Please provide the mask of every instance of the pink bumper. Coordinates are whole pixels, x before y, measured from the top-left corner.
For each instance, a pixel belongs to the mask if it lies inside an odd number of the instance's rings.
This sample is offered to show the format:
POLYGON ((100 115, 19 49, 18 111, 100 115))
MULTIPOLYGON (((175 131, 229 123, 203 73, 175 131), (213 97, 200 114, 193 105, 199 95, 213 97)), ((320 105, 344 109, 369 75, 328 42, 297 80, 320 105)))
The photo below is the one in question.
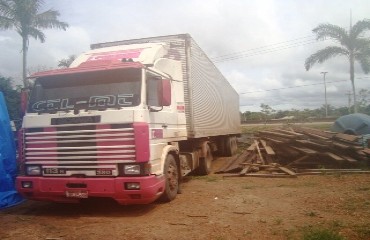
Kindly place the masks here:
POLYGON ((146 204, 154 201, 163 193, 165 185, 165 181, 163 177, 150 176, 140 177, 128 177, 106 178, 58 178, 36 177, 21 176, 16 179, 17 190, 26 198, 36 200, 62 202, 77 203, 82 199, 74 197, 67 197, 67 192, 82 192, 87 193, 88 197, 101 197, 112 198, 120 204, 146 204), (140 183, 140 190, 129 190, 125 189, 125 183, 140 183), (25 188, 22 186, 22 182, 31 182, 32 186, 31 188, 25 188))

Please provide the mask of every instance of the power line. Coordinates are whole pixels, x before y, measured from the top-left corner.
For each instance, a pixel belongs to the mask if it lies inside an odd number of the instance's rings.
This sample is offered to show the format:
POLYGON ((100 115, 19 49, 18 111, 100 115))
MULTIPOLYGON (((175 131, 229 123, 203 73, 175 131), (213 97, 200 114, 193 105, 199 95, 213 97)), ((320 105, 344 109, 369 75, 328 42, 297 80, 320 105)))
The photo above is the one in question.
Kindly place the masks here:
MULTIPOLYGON (((295 86, 291 86, 282 88, 269 89, 263 90, 251 91, 247 92, 239 93, 240 95, 243 94, 255 93, 264 92, 274 91, 281 90, 296 88, 312 86, 325 84, 323 83, 314 83, 312 84, 308 84, 295 86)), ((349 80, 340 80, 336 81, 326 82, 327 83, 331 83, 344 82, 349 80)), ((366 76, 362 77, 356 77, 356 79, 366 79, 370 78, 370 76, 366 76)))
MULTIPOLYGON (((240 95, 243 94, 255 93, 264 92, 274 91, 278 90, 282 90, 296 88, 311 86, 317 85, 321 85, 324 83, 312 83, 314 84, 309 84, 303 85, 293 86, 281 88, 270 89, 254 91, 239 93, 240 95)), ((340 80, 336 81, 326 82, 327 83, 334 83, 347 81, 349 80, 340 80)))
POLYGON ((304 43, 291 45, 278 47, 279 48, 275 48, 263 50, 249 54, 246 54, 238 56, 231 57, 214 61, 216 63, 217 63, 234 60, 242 58, 246 58, 264 54, 288 49, 296 47, 303 46, 316 43, 318 42, 314 41, 309 41, 311 42, 306 42, 304 43))
POLYGON ((259 47, 245 50, 242 51, 238 51, 227 54, 222 55, 211 58, 213 60, 220 59, 218 58, 223 58, 235 55, 242 54, 246 52, 248 52, 253 51, 265 48, 272 46, 281 45, 281 44, 290 42, 302 39, 308 38, 312 38, 313 36, 314 35, 310 35, 308 36, 302 37, 294 39, 281 42, 272 44, 259 47))
POLYGON ((311 36, 305 36, 307 37, 303 37, 278 43, 273 44, 260 47, 252 49, 241 51, 223 55, 213 58, 211 59, 216 63, 218 63, 237 59, 250 57, 263 54, 279 51, 295 47, 304 46, 310 44, 318 43, 317 42, 317 40, 311 36), (297 43, 297 39, 302 41, 298 41, 297 43), (312 39, 307 39, 307 38, 311 38, 312 39), (306 39, 305 40, 301 40, 302 39, 306 39))

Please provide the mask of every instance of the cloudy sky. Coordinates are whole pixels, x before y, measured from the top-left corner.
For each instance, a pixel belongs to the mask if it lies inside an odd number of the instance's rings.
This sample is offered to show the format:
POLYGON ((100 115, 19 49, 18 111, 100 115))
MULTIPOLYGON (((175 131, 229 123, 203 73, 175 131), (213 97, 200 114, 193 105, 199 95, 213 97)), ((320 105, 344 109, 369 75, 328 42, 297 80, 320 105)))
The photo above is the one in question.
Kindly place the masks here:
MULTIPOLYGON (((328 72, 326 76, 328 103, 337 107, 348 105, 348 93, 351 89, 348 70, 349 65, 345 57, 339 57, 317 65, 307 72, 304 68, 304 61, 309 55, 326 46, 335 44, 329 40, 317 42, 311 30, 321 23, 329 23, 349 28, 351 10, 353 23, 370 17, 370 0, 364 0, 205 0, 138 0, 134 1, 130 0, 45 0, 45 9, 53 8, 61 13, 60 20, 67 22, 70 26, 67 31, 45 30, 47 38, 45 44, 31 39, 29 53, 29 71, 33 72, 56 67, 59 60, 73 54, 77 55, 89 49, 90 44, 94 43, 182 33, 189 33, 219 68, 240 95, 240 111, 259 111, 261 102, 267 104, 277 110, 315 108, 322 106, 324 102, 323 72, 328 72)), ((0 75, 13 78, 19 84, 21 77, 21 38, 13 31, 0 31, 0 75)), ((356 86, 358 90, 370 88, 370 75, 365 75, 357 64, 356 67, 356 86)))

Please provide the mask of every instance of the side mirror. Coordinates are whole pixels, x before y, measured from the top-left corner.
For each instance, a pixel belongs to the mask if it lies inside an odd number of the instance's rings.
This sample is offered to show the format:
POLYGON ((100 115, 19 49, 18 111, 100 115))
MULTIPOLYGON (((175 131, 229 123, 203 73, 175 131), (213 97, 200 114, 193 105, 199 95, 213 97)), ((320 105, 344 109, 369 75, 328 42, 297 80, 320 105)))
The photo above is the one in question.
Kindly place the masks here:
POLYGON ((157 92, 158 91, 159 104, 162 106, 170 106, 171 104, 171 81, 168 79, 162 79, 157 86, 158 86, 157 92))
POLYGON ((29 90, 27 89, 22 89, 20 96, 21 98, 21 117, 23 117, 25 115, 27 108, 29 96, 29 90))

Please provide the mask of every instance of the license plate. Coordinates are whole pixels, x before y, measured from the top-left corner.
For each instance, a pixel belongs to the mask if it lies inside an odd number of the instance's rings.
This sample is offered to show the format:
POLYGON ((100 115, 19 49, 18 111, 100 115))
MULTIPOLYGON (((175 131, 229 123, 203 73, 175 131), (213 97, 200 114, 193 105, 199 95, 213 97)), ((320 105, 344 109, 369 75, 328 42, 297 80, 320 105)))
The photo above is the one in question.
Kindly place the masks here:
POLYGON ((70 191, 72 190, 67 190, 66 193, 66 197, 73 198, 88 198, 88 191, 86 190, 76 190, 70 191))
POLYGON ((44 171, 44 174, 51 175, 56 174, 54 175, 66 174, 66 170, 65 169, 53 168, 46 168, 42 171, 44 171))

